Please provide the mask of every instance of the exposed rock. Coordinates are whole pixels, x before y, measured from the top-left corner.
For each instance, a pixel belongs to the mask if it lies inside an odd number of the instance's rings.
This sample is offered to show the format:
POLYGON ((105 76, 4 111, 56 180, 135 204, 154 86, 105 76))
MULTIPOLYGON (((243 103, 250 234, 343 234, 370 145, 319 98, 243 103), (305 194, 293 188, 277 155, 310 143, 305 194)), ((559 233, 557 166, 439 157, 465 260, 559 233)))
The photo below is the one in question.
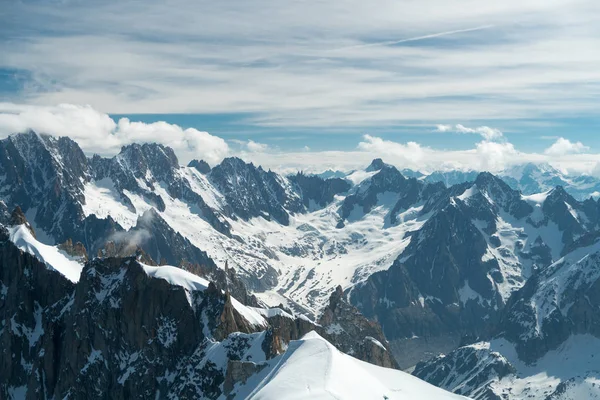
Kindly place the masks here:
POLYGON ((194 160, 190 161, 187 166, 190 167, 194 168, 203 174, 207 174, 211 171, 211 167, 210 166, 206 161, 202 160, 198 160, 194 159, 194 160))
POLYGON ((321 208, 329 204, 333 201, 336 194, 347 192, 351 187, 350 183, 344 179, 338 178, 323 179, 316 176, 306 175, 301 172, 288 178, 299 188, 304 206, 309 209, 312 201, 321 208))
POLYGON ((19 206, 16 206, 12 212, 9 219, 8 224, 11 226, 25 225, 27 228, 31 233, 33 237, 36 237, 33 227, 29 224, 25 215, 19 206))
POLYGON ((224 383, 224 392, 227 396, 232 391, 234 386, 238 383, 245 384, 248 378, 264 369, 265 364, 257 364, 253 362, 248 362, 228 360, 227 368, 227 372, 224 383))
POLYGON ((68 254, 69 256, 79 258, 85 261, 89 260, 88 259, 88 255, 84 245, 80 242, 73 243, 72 239, 68 239, 63 243, 58 245, 58 248, 68 254))
POLYGON ((224 159, 222 163, 212 168, 209 176, 212 182, 218 187, 225 198, 234 215, 246 220, 250 218, 262 216, 268 219, 273 219, 284 225, 289 225, 289 212, 301 212, 303 208, 300 197, 293 191, 281 177, 270 171, 265 171, 260 167, 255 167, 252 163, 248 164, 238 158, 233 157, 224 159))

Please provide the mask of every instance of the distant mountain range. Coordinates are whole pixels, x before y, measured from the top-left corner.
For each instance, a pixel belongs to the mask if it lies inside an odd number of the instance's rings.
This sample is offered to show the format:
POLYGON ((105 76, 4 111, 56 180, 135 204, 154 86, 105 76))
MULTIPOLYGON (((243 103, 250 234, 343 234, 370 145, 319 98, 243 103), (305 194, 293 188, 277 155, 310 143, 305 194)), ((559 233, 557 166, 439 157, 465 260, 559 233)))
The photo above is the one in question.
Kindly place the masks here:
MULTIPOLYGON (((125 146, 115 158, 87 157, 73 140, 28 132, 0 140, 0 308, 1 312, 0 341, 9 361, 0 366, 0 395, 9 398, 94 398, 109 389, 111 398, 177 398, 272 398, 289 376, 299 376, 293 387, 335 388, 341 395, 355 386, 335 386, 339 376, 361 374, 360 384, 376 399, 395 398, 397 390, 420 394, 433 388, 402 373, 371 368, 332 349, 386 368, 414 369, 414 375, 447 390, 478 399, 532 399, 598 398, 598 371, 583 349, 599 346, 600 280, 600 200, 591 197, 598 187, 592 177, 567 177, 549 166, 528 165, 495 175, 485 172, 438 172, 426 175, 396 168, 377 158, 363 170, 317 176, 300 173, 286 177, 234 157, 212 167, 200 159, 182 167, 171 148, 155 144, 125 146), (562 357, 580 361, 579 366, 554 369, 553 361, 562 357), (306 359, 313 350, 324 354, 311 365, 306 359), (325 373, 332 374, 325 383, 316 379, 325 373)), ((434 391, 436 398, 455 398, 444 391, 434 391)))
MULTIPOLYGON (((494 174, 507 183, 510 187, 527 195, 544 192, 561 185, 570 195, 579 200, 584 200, 591 197, 600 199, 600 177, 581 174, 570 174, 564 173, 547 163, 527 163, 516 165, 494 174)), ((435 171, 428 173, 407 169, 402 169, 401 173, 406 177, 419 179, 429 183, 442 182, 448 187, 454 185, 475 180, 480 171, 465 171, 459 170, 435 171)), ((330 177, 344 178, 353 173, 329 170, 316 175, 326 179, 330 177)))

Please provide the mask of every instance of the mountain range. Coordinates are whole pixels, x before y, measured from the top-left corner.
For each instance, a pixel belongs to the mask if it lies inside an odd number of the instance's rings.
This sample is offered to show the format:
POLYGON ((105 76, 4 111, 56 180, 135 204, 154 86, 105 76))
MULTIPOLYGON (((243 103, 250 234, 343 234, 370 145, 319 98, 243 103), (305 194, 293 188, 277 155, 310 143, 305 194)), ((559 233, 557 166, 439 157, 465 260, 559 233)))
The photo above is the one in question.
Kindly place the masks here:
POLYGON ((591 177, 570 177, 548 166, 529 165, 496 175, 485 172, 450 172, 425 174, 397 168, 377 159, 363 170, 317 176, 300 173, 287 177, 233 157, 212 167, 200 159, 181 167, 173 149, 157 144, 126 145, 115 157, 86 156, 74 141, 30 132, 0 140, 1 314, 0 339, 5 356, 0 367, 0 394, 7 398, 100 398, 104 392, 112 398, 148 397, 167 398, 274 398, 287 390, 307 399, 314 392, 349 398, 356 392, 378 399, 431 391, 431 398, 455 398, 448 391, 478 399, 543 399, 600 398, 599 375, 589 348, 599 348, 600 266, 600 201, 594 197, 600 185, 591 177), (340 383, 344 376, 356 376, 357 389, 340 383), (560 358, 572 359, 571 364, 555 365, 560 358), (393 369, 411 370, 415 378, 393 369), (307 362, 314 352, 323 355, 307 362), (422 379, 447 391, 434 389, 422 379))

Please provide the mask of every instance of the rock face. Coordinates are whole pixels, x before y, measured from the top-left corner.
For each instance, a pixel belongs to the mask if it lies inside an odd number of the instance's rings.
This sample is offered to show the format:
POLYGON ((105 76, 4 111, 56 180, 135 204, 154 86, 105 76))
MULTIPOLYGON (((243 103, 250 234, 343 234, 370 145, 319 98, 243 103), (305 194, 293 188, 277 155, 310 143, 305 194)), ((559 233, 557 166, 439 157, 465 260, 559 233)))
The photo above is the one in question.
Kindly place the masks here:
POLYGON ((165 211, 165 195, 184 201, 198 209, 199 213, 219 232, 230 235, 230 228, 218 211, 208 206, 202 197, 191 188, 189 181, 184 178, 180 171, 177 157, 171 148, 156 144, 134 144, 123 147, 118 155, 110 159, 94 156, 90 162, 94 181, 109 180, 120 196, 120 200, 133 211, 137 211, 128 193, 139 195, 158 210, 165 211), (164 195, 160 194, 160 189, 164 190, 164 195))
POLYGON ((220 190, 234 214, 243 219, 261 216, 271 218, 284 225, 289 225, 289 212, 299 212, 303 210, 301 200, 292 190, 281 177, 270 171, 265 171, 260 167, 255 167, 252 163, 248 164, 238 158, 227 158, 220 164, 214 167, 210 173, 210 179, 220 190))
POLYGON ((299 173, 290 177, 290 181, 298 186, 300 190, 303 204, 307 208, 311 208, 311 201, 313 201, 316 206, 323 207, 329 204, 333 201, 335 195, 346 192, 351 188, 350 183, 343 179, 339 178, 335 178, 323 179, 316 176, 304 175, 303 173, 299 173))
POLYGON ((81 205, 84 200, 84 183, 90 179, 90 170, 87 158, 75 142, 65 137, 57 139, 50 136, 29 132, 24 134, 14 135, 0 141, 0 171, 3 175, 0 195, 9 209, 20 206, 29 217, 30 222, 40 230, 53 237, 56 242, 62 242, 70 238, 81 242, 88 248, 92 248, 96 243, 86 241, 86 235, 91 231, 96 233, 93 237, 100 237, 100 233, 113 232, 117 229, 111 219, 99 220, 93 216, 85 217, 81 205))
POLYGON ((398 364, 391 355, 386 339, 378 324, 365 318, 359 311, 345 300, 342 288, 339 286, 331 296, 329 305, 325 309, 317 323, 322 327, 316 331, 343 352, 374 364, 390 368, 398 368, 398 364))
POLYGON ((211 167, 210 166, 206 161, 202 160, 196 160, 194 159, 188 163, 188 167, 192 167, 199 171, 199 172, 203 174, 207 174, 211 171, 211 167))
POLYGON ((486 347, 474 345, 459 348, 448 356, 440 355, 428 361, 417 364, 413 374, 422 379, 439 387, 446 388, 456 393, 478 399, 500 399, 490 386, 490 382, 494 380, 498 381, 506 377, 513 375, 517 372, 513 365, 508 360, 498 353, 491 352, 486 347))
POLYGON ((179 233, 174 231, 154 209, 146 210, 139 218, 136 225, 126 233, 118 236, 118 242, 124 242, 133 247, 138 246, 155 261, 161 264, 176 265, 187 262, 206 266, 213 269, 216 268, 214 261, 203 251, 192 245, 188 239, 184 237, 179 233))

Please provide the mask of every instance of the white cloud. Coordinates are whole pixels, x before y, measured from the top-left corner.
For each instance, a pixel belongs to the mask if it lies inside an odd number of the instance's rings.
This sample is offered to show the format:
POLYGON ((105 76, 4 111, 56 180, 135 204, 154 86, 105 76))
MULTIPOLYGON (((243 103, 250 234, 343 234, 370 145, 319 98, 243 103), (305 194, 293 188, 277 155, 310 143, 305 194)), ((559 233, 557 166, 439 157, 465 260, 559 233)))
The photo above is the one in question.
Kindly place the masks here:
POLYGON ((600 178, 600 162, 597 162, 592 170, 592 175, 597 177, 600 178))
POLYGON ((133 143, 156 142, 172 147, 183 160, 194 158, 202 158, 213 164, 218 162, 228 155, 229 147, 223 139, 205 132, 199 131, 193 128, 184 129, 176 125, 163 122, 148 123, 138 122, 132 122, 126 118, 121 118, 117 123, 109 116, 96 110, 89 106, 79 106, 67 104, 62 104, 54 107, 30 106, 7 103, 0 103, 0 137, 5 137, 13 133, 21 132, 31 129, 37 132, 50 134, 56 136, 67 136, 78 142, 82 149, 88 153, 98 153, 104 155, 113 155, 117 153, 121 146, 133 143))
POLYGON ((399 168, 410 168, 425 171, 456 169, 469 169, 497 171, 512 165, 528 162, 547 162, 570 171, 600 174, 600 155, 579 153, 574 151, 583 149, 580 144, 563 139, 563 151, 537 154, 520 151, 507 141, 482 140, 473 147, 460 150, 444 150, 425 146, 413 141, 402 143, 384 139, 374 135, 364 135, 355 149, 344 151, 317 151, 301 144, 296 151, 283 150, 250 140, 232 140, 236 145, 231 147, 220 137, 193 128, 185 129, 165 122, 143 123, 123 118, 117 121, 89 106, 78 106, 65 104, 53 107, 37 106, 27 106, 9 103, 0 103, 0 137, 28 129, 57 136, 68 136, 77 141, 85 152, 90 155, 95 152, 107 156, 115 155, 121 146, 135 142, 158 142, 172 147, 183 163, 192 158, 204 159, 213 166, 226 156, 235 155, 264 167, 283 172, 302 170, 308 172, 321 172, 327 169, 347 171, 367 166, 372 159, 380 157, 399 168))
POLYGON ((513 164, 516 164, 523 161, 526 157, 521 157, 512 144, 507 142, 501 143, 490 141, 483 141, 476 144, 475 154, 476 152, 479 163, 478 170, 497 171, 501 170, 513 164))
POLYGON ((481 135, 484 139, 489 141, 493 140, 497 140, 503 137, 503 134, 500 130, 486 126, 482 126, 474 128, 470 128, 460 124, 453 125, 437 125, 435 129, 439 132, 449 132, 468 133, 477 134, 481 135))
POLYGON ((581 153, 585 151, 590 149, 589 147, 584 145, 580 142, 572 142, 569 140, 561 137, 556 140, 557 141, 545 150, 545 154, 555 156, 565 155, 568 154, 581 153))
POLYGON ((374 154, 379 154, 385 157, 393 158, 397 162, 412 166, 418 165, 425 157, 428 149, 422 148, 417 142, 408 142, 404 144, 386 140, 369 135, 363 135, 364 140, 358 144, 358 149, 367 152, 374 154))
POLYGON ((249 139, 246 145, 249 151, 252 152, 265 152, 269 150, 269 146, 266 144, 259 143, 249 139))

